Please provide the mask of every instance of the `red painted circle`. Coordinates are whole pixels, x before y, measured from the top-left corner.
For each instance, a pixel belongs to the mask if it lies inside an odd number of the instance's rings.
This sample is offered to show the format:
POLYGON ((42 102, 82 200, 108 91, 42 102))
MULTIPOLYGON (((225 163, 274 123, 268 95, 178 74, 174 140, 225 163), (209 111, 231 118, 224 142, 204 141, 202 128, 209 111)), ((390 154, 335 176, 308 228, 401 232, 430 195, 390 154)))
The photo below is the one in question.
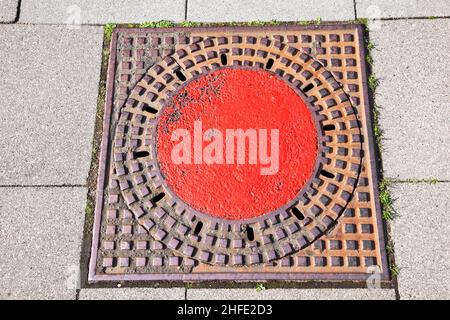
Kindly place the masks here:
POLYGON ((317 133, 310 113, 304 101, 282 80, 268 72, 243 69, 221 69, 193 81, 179 91, 165 108, 159 120, 157 132, 157 155, 164 175, 170 188, 184 201, 197 210, 219 218, 234 220, 257 217, 277 209, 293 199, 311 176, 317 154, 317 133), (245 141, 245 148, 239 148, 237 140, 229 132, 236 129, 242 129, 248 136, 245 141), (276 167, 276 143, 276 130, 278 130, 279 152, 278 171, 276 167), (246 157, 238 165, 238 150, 246 157), (268 152, 260 152, 259 147, 266 145, 268 152), (230 147, 233 140, 234 152, 230 147), (267 136, 267 145, 263 142, 267 136), (261 158, 261 154, 269 156, 261 158))

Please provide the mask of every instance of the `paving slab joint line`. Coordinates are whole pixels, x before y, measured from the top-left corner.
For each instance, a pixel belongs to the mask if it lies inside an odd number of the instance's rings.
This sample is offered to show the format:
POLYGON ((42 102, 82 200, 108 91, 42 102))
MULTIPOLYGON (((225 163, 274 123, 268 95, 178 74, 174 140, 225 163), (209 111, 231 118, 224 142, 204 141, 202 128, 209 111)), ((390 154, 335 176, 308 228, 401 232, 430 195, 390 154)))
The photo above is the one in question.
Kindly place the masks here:
POLYGON ((418 179, 414 178, 404 179, 388 178, 386 177, 385 179, 388 183, 393 184, 407 184, 405 183, 414 184, 429 184, 434 185, 440 183, 450 183, 450 180, 442 179, 430 178, 432 179, 418 179))
POLYGON ((13 23, 17 23, 18 22, 20 18, 21 8, 22 0, 18 0, 17 7, 16 17, 13 23))
POLYGON ((394 21, 413 20, 430 20, 449 19, 450 17, 450 16, 434 17, 416 16, 414 17, 388 17, 372 19, 368 19, 366 20, 373 21, 394 21))
POLYGON ((86 188, 87 186, 88 185, 73 184, 75 185, 69 184, 56 184, 54 185, 50 184, 46 184, 26 185, 22 185, 18 184, 16 185, 0 185, 0 188, 86 188))

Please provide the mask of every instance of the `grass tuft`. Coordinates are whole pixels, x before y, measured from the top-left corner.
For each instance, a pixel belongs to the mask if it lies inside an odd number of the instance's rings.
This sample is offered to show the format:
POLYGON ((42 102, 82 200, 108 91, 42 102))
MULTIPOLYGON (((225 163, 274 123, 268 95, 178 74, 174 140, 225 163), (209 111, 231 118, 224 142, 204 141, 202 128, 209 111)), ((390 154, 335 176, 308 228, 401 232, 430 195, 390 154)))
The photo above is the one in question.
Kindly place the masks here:
POLYGON ((266 288, 262 283, 258 283, 255 288, 256 292, 260 292, 266 290, 266 288))
POLYGON ((180 23, 179 26, 184 27, 198 27, 202 26, 202 23, 198 22, 186 21, 184 21, 180 23))
POLYGON ((376 142, 378 149, 381 152, 383 149, 382 143, 383 135, 383 131, 380 126, 379 122, 380 114, 380 107, 375 103, 373 103, 373 129, 376 142))
POLYGON ((389 184, 388 180, 384 179, 379 182, 379 195, 380 201, 382 208, 382 213, 383 219, 388 220, 392 220, 394 215, 393 204, 392 196, 391 195, 388 190, 389 184))
POLYGON ((320 17, 315 18, 317 19, 311 20, 297 21, 296 23, 299 25, 308 26, 306 25, 322 24, 322 18, 320 17))
POLYGON ((271 22, 260 21, 262 20, 257 20, 255 21, 251 21, 246 24, 249 26, 263 26, 271 22))
POLYGON ((368 78, 368 85, 373 94, 374 94, 379 84, 379 80, 376 78, 374 74, 371 74, 368 78))
POLYGON ((94 211, 94 206, 92 202, 92 201, 87 200, 89 201, 86 202, 85 213, 86 217, 93 217, 94 211))
POLYGON ((434 178, 432 179, 431 179, 429 183, 433 185, 437 184, 439 182, 438 179, 434 178))
POLYGON ((140 24, 139 23, 139 27, 144 28, 163 28, 174 27, 178 25, 174 22, 166 20, 160 20, 162 21, 152 22, 144 22, 140 24))
POLYGON ((375 46, 372 42, 368 41, 366 44, 367 51, 366 60, 369 65, 372 65, 373 63, 372 51, 375 47, 375 46))
POLYGON ((363 25, 367 28, 368 28, 369 20, 370 19, 364 18, 359 18, 355 20, 355 23, 363 25))
POLYGON ((393 255, 394 253, 394 243, 391 241, 389 241, 386 245, 386 251, 389 255, 393 255))
POLYGON ((390 270, 392 274, 392 275, 394 278, 398 277, 398 276, 400 272, 400 268, 395 264, 391 264, 390 266, 390 270))
POLYGON ((114 29, 118 26, 117 25, 112 23, 109 23, 104 26, 104 37, 105 41, 109 42, 111 40, 114 29))

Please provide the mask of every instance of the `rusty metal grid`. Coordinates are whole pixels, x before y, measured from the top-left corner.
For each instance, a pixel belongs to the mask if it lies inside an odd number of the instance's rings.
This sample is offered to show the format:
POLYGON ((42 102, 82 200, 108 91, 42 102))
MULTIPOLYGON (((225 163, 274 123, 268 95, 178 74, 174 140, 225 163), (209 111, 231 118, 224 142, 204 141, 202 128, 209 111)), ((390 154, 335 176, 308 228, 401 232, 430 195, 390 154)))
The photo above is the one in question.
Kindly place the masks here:
POLYGON ((140 29, 119 28, 113 34, 108 79, 108 99, 106 105, 89 276, 89 281, 115 280, 284 280, 318 280, 362 280, 370 276, 369 267, 379 266, 382 279, 389 279, 378 198, 372 134, 367 91, 362 29, 355 25, 325 25, 319 26, 196 28, 140 29), (307 103, 319 127, 328 130, 319 130, 321 154, 317 162, 314 175, 294 200, 278 210, 258 218, 233 222, 210 217, 189 207, 170 190, 160 172, 156 158, 154 128, 159 111, 170 97, 185 82, 219 68, 266 68, 267 59, 275 61, 269 70, 288 83, 307 103), (255 240, 249 241, 246 235, 247 225, 255 231, 255 240), (199 234, 192 234, 198 220, 206 225, 199 234), (291 213, 295 206, 306 217, 301 221, 291 213), (187 78, 180 80, 174 75, 180 70, 187 78), (334 177, 323 176, 322 170, 333 173, 334 177), (150 151, 147 156, 139 157, 139 151, 150 151), (227 55, 227 65, 223 65, 221 55, 227 55))

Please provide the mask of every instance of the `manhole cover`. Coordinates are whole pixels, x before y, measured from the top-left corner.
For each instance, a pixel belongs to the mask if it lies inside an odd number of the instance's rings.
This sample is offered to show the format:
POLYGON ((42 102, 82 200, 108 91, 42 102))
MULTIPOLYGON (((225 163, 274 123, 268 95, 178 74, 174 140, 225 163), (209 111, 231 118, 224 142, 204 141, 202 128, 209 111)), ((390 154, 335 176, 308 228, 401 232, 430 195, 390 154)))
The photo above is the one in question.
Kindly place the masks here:
POLYGON ((375 191, 376 181, 370 127, 361 29, 353 25, 329 25, 317 27, 225 28, 117 29, 113 35, 108 91, 89 277, 90 281, 110 280, 329 279, 364 279, 376 272, 388 279, 379 206, 375 191))
POLYGON ((317 155, 317 136, 315 126, 309 111, 302 99, 283 81, 266 71, 237 68, 228 68, 219 70, 195 79, 176 94, 172 102, 166 107, 159 120, 157 149, 159 164, 168 184, 179 197, 197 210, 216 217, 234 220, 257 217, 281 207, 292 200, 305 184, 311 175, 317 155))

